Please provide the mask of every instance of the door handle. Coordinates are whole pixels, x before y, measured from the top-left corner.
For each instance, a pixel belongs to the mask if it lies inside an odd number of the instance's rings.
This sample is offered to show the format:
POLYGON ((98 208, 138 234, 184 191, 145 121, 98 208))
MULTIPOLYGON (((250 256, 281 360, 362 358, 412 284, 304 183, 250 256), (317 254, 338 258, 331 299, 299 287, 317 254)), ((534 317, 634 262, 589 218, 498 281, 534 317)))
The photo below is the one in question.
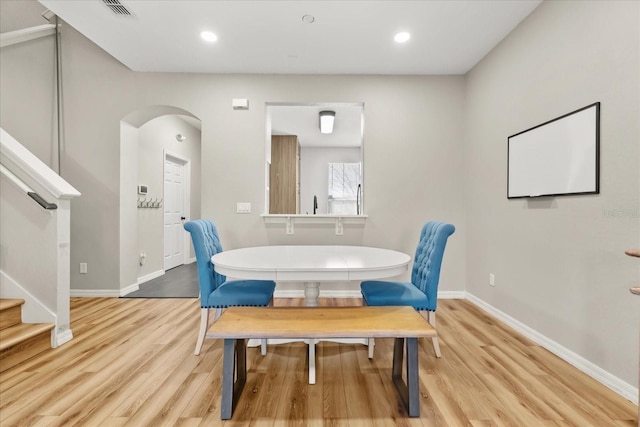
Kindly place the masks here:
POLYGON ((181 220, 186 220, 186 217, 182 216, 181 217, 180 216, 181 220))

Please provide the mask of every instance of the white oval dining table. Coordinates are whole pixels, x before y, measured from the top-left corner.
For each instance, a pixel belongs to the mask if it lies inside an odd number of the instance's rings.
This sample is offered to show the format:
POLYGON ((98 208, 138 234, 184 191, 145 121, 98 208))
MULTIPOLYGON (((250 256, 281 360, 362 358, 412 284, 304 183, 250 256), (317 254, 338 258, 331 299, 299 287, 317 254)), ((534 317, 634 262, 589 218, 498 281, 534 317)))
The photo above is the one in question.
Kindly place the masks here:
POLYGON ((407 271, 410 260, 409 255, 397 251, 375 247, 328 245, 278 245, 274 246, 251 247, 225 251, 214 255, 211 259, 216 271, 231 278, 271 280, 278 282, 305 282, 305 305, 310 306, 318 306, 319 287, 321 282, 337 282, 371 280, 397 276, 407 271))
MULTIPOLYGON (((375 247, 330 245, 276 245, 272 246, 250 247, 224 251, 213 256, 211 261, 216 271, 231 278, 240 279, 272 280, 278 282, 304 282, 305 305, 311 307, 318 306, 318 301, 320 284, 324 282, 340 282, 370 280, 394 277, 406 272, 411 259, 409 255, 397 251, 375 247)), ((321 340, 306 340, 309 344, 309 384, 315 384, 315 343, 321 340)), ((367 344, 367 340, 359 339, 331 339, 330 341, 367 344)), ((292 342, 283 340, 278 342, 292 342)))

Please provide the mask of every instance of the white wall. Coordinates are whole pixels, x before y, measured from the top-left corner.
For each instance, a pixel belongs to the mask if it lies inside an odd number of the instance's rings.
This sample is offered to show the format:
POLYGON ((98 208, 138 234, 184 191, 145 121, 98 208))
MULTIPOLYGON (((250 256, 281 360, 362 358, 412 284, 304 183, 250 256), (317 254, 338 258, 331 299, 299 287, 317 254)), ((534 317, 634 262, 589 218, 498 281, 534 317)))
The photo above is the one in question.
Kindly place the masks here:
MULTIPOLYGON (((2 175, 0 182, 0 204, 1 208, 0 221, 0 271, 4 272, 18 284, 27 287, 34 297, 53 312, 57 312, 58 307, 56 291, 56 278, 58 254, 56 244, 58 240, 57 220, 55 216, 58 212, 45 210, 2 175), (54 243, 43 246, 41 242, 54 243), (38 285, 47 282, 47 286, 38 285)), ((48 201, 55 201, 50 194, 41 188, 33 188, 48 201)))
MULTIPOLYGON (((133 187, 143 184, 148 186, 149 192, 146 197, 154 199, 163 199, 164 187, 164 151, 175 154, 190 161, 190 183, 191 187, 190 208, 190 219, 196 219, 200 217, 200 194, 201 190, 200 179, 201 174, 200 163, 201 140, 200 131, 179 118, 171 115, 155 118, 139 128, 138 161, 137 169, 138 173, 137 181, 129 182, 133 187), (182 143, 177 141, 175 135, 179 133, 187 137, 182 143)), ((138 227, 138 249, 135 260, 141 252, 145 252, 147 256, 145 264, 139 267, 138 278, 159 271, 164 271, 163 254, 164 209, 143 208, 137 209, 138 227)), ((191 243, 184 249, 193 256, 191 243)))
MULTIPOLYGON (((0 126, 51 168, 57 171, 57 149, 55 145, 56 132, 55 99, 55 71, 54 36, 47 36, 0 49, 0 85, 2 89, 0 99, 0 126)), ((39 15, 46 9, 36 1, 18 2, 0 1, 0 32, 3 33, 48 23, 39 15)))
POLYGON ((638 330, 640 310, 627 289, 638 281, 638 264, 624 255, 623 249, 640 246, 639 154, 640 146, 640 2, 578 1, 572 2, 544 2, 468 74, 465 107, 465 166, 467 229, 466 285, 468 292, 574 353, 633 386, 638 384, 638 330), (540 200, 506 199, 506 137, 597 101, 601 101, 600 144, 600 195, 546 198, 540 200), (488 273, 495 274, 495 288, 488 285, 488 273))
POLYGON ((119 284, 118 293, 111 289, 107 293, 119 295, 128 291, 137 290, 137 280, 139 268, 138 258, 138 230, 137 191, 131 188, 138 182, 139 129, 129 123, 121 121, 120 164, 119 220, 120 243, 119 284), (129 242, 123 245, 122 242, 129 242))
POLYGON ((317 214, 326 214, 328 209, 328 164, 332 162, 337 163, 357 163, 361 161, 361 152, 360 148, 303 147, 300 151, 300 173, 301 213, 313 214, 313 196, 317 195, 318 205, 317 214))
MULTIPOLYGON (((152 105, 174 105, 202 118, 202 216, 217 220, 225 248, 270 244, 334 243, 379 246, 413 253, 421 225, 432 218, 452 222, 458 229, 450 239, 441 276, 440 291, 467 291, 630 384, 637 384, 639 309, 627 289, 638 280, 638 265, 621 251, 640 245, 639 196, 639 47, 638 2, 544 2, 467 76, 300 76, 133 73, 68 26, 62 28, 66 129, 63 176, 84 195, 72 203, 72 267, 81 261, 89 262, 89 275, 80 275, 72 268, 72 288, 115 290, 119 289, 120 120, 129 113, 152 105), (365 102, 365 199, 368 218, 364 226, 345 227, 345 236, 335 236, 332 226, 296 226, 296 235, 288 236, 281 225, 266 226, 258 214, 264 212, 264 102, 365 102), (506 136, 596 101, 601 101, 601 194, 534 201, 506 200, 506 136), (232 97, 250 99, 249 111, 231 110, 232 97), (238 201, 252 202, 252 214, 239 215, 234 212, 238 201), (489 272, 496 274, 496 287, 488 287, 489 272)), ((33 148, 48 156, 51 139, 21 137, 34 130, 33 115, 5 115, 8 109, 26 112, 41 96, 28 85, 28 72, 38 55, 3 50, 1 59, 2 125, 15 136, 30 140, 33 148), (26 88, 18 96, 9 86, 15 84, 26 88)), ((33 1, 0 2, 2 22, 33 24, 33 1)))
MULTIPOLYGON (((450 221, 459 228, 452 238, 444 265, 441 285, 443 290, 464 290, 464 227, 462 165, 462 111, 464 80, 461 76, 315 76, 217 75, 132 72, 63 22, 62 28, 65 124, 64 177, 82 193, 83 197, 73 203, 71 265, 88 262, 89 273, 81 276, 76 268, 71 269, 71 285, 73 289, 116 291, 120 290, 120 121, 132 112, 156 105, 171 105, 185 110, 202 119, 202 216, 217 220, 225 248, 282 243, 360 244, 387 247, 413 253, 421 226, 430 219, 450 221), (288 236, 281 225, 266 226, 260 216, 264 209, 264 162, 265 102, 365 102, 365 196, 369 218, 364 226, 348 226, 343 236, 336 236, 332 226, 299 226, 294 236, 288 236), (247 111, 232 110, 231 98, 249 98, 251 108, 247 111), (241 215, 235 213, 237 202, 252 202, 252 213, 241 215)), ((15 97, 9 103, 20 107, 30 102, 29 97, 15 97)), ((31 121, 17 120, 15 127, 30 127, 31 121)), ((9 6, 20 9, 20 2, 9 6)))
MULTIPOLYGON (((202 216, 212 218, 218 222, 226 249, 243 246, 290 243, 329 243, 361 244, 394 248, 413 254, 421 226, 430 219, 450 221, 458 227, 458 233, 451 239, 442 277, 442 290, 462 290, 464 273, 463 247, 464 234, 461 166, 463 78, 459 77, 299 76, 271 76, 189 75, 154 73, 137 73, 137 103, 123 110, 122 115, 148 105, 177 105, 202 119, 202 216), (280 225, 266 226, 260 216, 264 209, 264 103, 269 101, 322 102, 328 99, 337 102, 364 102, 366 106, 365 151, 365 198, 369 218, 364 226, 348 226, 344 236, 336 236, 332 226, 297 226, 295 236, 287 236, 280 225), (247 111, 232 110, 230 100, 237 96, 248 97, 253 108, 247 111), (235 214, 236 202, 252 202, 252 215, 235 214), (398 220, 399 209, 403 218, 398 220), (419 157, 420 163, 412 162, 419 157)), ((84 91, 92 91, 97 105, 108 95, 98 87, 86 87, 84 91)), ((81 61, 73 66, 85 67, 81 61)), ((350 288, 358 289, 355 282, 350 288)), ((104 286, 111 286, 105 279, 104 286)))
MULTIPOLYGON (((63 158, 63 177, 82 193, 82 197, 72 201, 71 258, 71 288, 75 290, 103 290, 107 294, 118 294, 120 287, 120 150, 121 120, 128 114, 136 110, 136 75, 63 22, 62 31, 63 75, 65 122, 65 144, 63 158), (88 263, 88 274, 79 274, 77 266, 81 262, 88 263)), ((17 103, 29 101, 13 100, 17 103)))

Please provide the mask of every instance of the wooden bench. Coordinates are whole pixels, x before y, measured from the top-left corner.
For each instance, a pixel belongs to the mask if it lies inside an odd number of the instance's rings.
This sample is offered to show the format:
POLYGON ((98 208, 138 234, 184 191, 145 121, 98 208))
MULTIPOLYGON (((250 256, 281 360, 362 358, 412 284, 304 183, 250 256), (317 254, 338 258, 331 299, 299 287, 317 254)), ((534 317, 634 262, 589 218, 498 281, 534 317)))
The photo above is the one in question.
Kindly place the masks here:
MULTIPOLYGON (((420 314, 410 307, 307 307, 303 308, 277 307, 233 307, 227 309, 208 331, 208 337, 224 339, 223 367, 221 407, 221 418, 229 420, 246 381, 246 340, 253 338, 294 338, 307 339, 330 338, 395 338, 392 369, 392 380, 410 417, 419 417, 419 398, 418 337, 435 337, 438 333, 420 314), (402 366, 406 352, 406 384, 402 377, 402 366)), ((310 345, 310 363, 315 363, 315 346, 310 345)))

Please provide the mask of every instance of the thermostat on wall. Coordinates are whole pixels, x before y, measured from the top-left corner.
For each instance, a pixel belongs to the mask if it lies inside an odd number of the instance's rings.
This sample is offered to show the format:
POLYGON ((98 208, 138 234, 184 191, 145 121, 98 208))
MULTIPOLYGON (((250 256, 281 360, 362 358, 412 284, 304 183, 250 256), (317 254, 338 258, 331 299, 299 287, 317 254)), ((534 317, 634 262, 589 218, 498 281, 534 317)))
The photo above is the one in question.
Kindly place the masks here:
POLYGON ((147 185, 138 185, 138 194, 142 195, 146 195, 148 193, 148 189, 147 185))

